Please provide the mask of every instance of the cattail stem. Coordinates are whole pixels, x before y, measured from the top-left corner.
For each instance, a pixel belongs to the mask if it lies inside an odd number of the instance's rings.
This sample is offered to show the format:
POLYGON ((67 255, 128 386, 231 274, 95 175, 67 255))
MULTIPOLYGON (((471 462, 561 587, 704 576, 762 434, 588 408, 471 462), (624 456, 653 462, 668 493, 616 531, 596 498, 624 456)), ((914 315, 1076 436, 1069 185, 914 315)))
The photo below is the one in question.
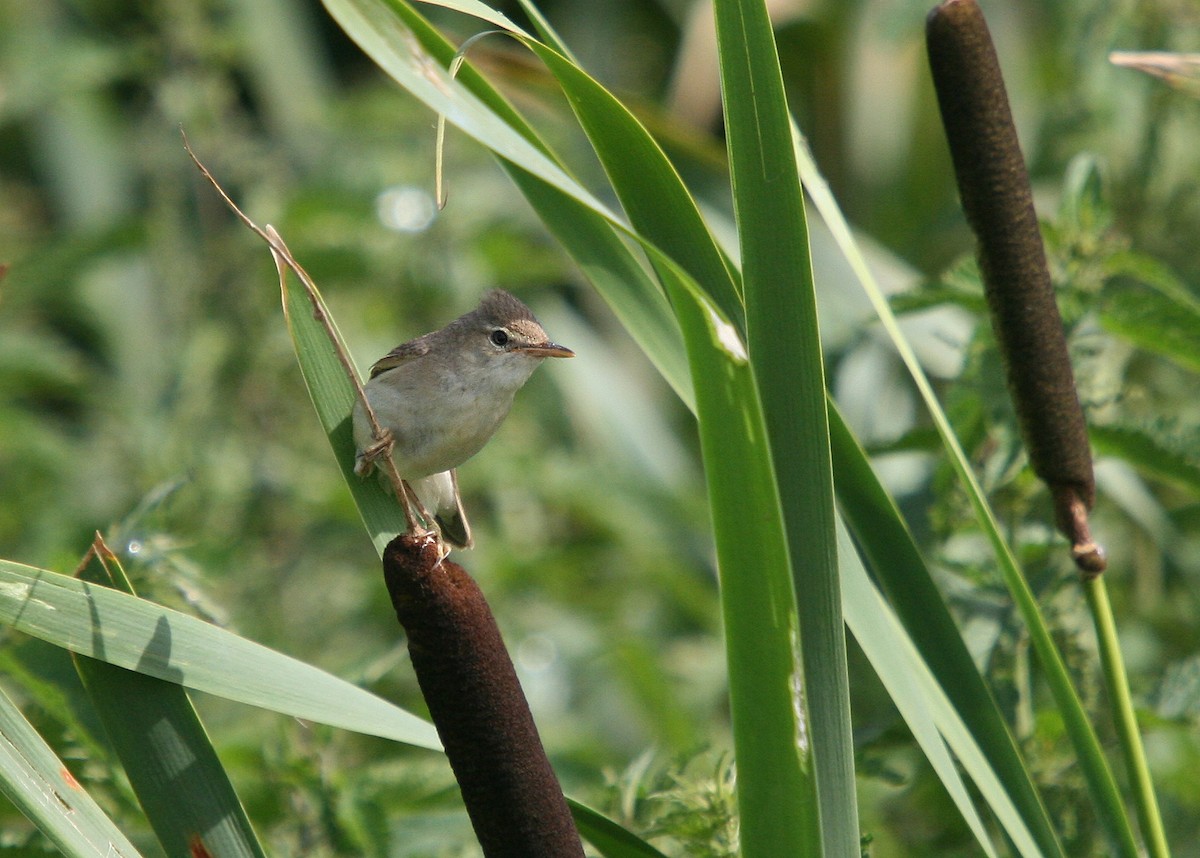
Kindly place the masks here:
POLYGON ((1086 577, 1101 573, 1105 566, 1104 555, 1088 533, 1087 512, 1093 506, 1095 489, 1090 447, 1067 350, 1062 321, 1054 297, 1030 187, 996 54, 983 14, 974 0, 947 0, 929 13, 926 31, 929 60, 964 211, 978 241, 978 256, 990 313, 1022 433, 1034 471, 1049 487, 1055 500, 1057 525, 1072 543, 1075 562, 1086 577))
POLYGON ((1152 858, 1169 858, 1170 853, 1145 751, 1142 745, 1134 707, 1112 612, 1103 578, 1085 581, 1084 589, 1094 621, 1100 658, 1110 696, 1119 747, 1124 758, 1135 800, 1135 806, 1147 853, 1152 858))
POLYGON ((583 858, 583 848, 563 793, 543 748, 523 692, 493 616, 479 588, 462 567, 442 557, 436 539, 403 534, 388 544, 383 560, 385 581, 399 620, 409 637, 409 650, 417 678, 462 793, 474 830, 487 858, 583 858))

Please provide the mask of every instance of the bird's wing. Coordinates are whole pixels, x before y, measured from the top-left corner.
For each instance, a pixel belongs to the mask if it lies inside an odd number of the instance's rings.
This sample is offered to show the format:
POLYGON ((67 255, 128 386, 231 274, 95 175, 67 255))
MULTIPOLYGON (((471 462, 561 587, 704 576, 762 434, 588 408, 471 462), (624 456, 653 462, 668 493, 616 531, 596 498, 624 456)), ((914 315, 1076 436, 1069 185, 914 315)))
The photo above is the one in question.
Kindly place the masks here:
POLYGON ((399 345, 372 365, 369 375, 371 379, 406 362, 429 353, 430 347, 425 336, 423 336, 399 345))

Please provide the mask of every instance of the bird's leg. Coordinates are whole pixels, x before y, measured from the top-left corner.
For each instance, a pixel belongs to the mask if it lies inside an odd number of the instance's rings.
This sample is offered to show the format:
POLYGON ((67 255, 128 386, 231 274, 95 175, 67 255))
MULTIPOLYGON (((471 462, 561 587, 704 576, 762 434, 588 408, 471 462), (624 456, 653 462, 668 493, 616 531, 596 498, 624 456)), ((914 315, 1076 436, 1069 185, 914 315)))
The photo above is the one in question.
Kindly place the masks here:
POLYGON ((406 531, 417 537, 432 536, 440 542, 440 536, 435 528, 431 529, 428 525, 432 525, 435 520, 408 482, 400 477, 391 458, 391 454, 395 443, 394 433, 386 427, 378 426, 378 431, 372 444, 357 455, 354 470, 358 476, 365 477, 373 471, 375 462, 381 458, 387 460, 386 472, 397 492, 397 496, 406 520, 406 531))
POLYGON ((414 518, 413 510, 414 508, 421 521, 428 525, 432 525, 435 519, 424 505, 419 496, 406 479, 401 481, 403 491, 402 504, 404 508, 410 531, 414 531, 417 529, 424 530, 414 518))
POLYGON ((450 553, 450 546, 443 541, 439 530, 434 524, 435 518, 424 505, 419 496, 406 480, 400 479, 401 495, 401 505, 406 518, 407 532, 415 537, 430 539, 436 541, 439 555, 438 564, 450 553))

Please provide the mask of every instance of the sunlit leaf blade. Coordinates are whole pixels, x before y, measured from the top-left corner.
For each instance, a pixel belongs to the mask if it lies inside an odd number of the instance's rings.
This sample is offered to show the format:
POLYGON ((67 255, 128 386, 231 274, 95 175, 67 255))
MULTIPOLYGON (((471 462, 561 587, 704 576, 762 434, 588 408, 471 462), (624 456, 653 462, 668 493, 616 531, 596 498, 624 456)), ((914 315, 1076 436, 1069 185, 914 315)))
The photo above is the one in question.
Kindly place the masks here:
POLYGON ((84 790, 7 695, 0 689, 0 792, 42 831, 51 842, 66 855, 102 858, 134 858, 140 854, 84 790))
MULTIPOLYGON (((868 462, 835 410, 830 411, 839 504, 873 570, 929 668, 979 745, 990 766, 1007 786, 1007 794, 994 798, 985 791, 984 798, 996 809, 1010 800, 1020 805, 1020 824, 1036 830, 1041 854, 1062 855, 1051 824, 1017 748, 988 689, 976 669, 941 596, 892 501, 875 478, 868 462)), ((851 606, 847 604, 847 618, 857 637, 872 633, 877 627, 851 617, 851 606)), ((885 668, 872 657, 869 646, 863 645, 877 672, 885 668)), ((886 655, 890 649, 877 650, 886 655)))
POLYGON ((353 471, 356 447, 353 440, 351 414, 355 396, 355 389, 337 355, 338 346, 348 354, 344 341, 337 333, 337 348, 318 317, 329 318, 336 335, 336 327, 319 293, 315 293, 311 300, 303 284, 295 276, 287 276, 282 283, 284 312, 300 368, 319 420, 333 451, 335 461, 342 473, 377 552, 381 557, 387 544, 406 529, 406 525, 401 507, 380 478, 359 478, 353 471))
POLYGON ((577 66, 555 51, 534 41, 529 44, 559 82, 591 143, 637 235, 656 246, 694 279, 738 332, 744 336, 744 314, 737 276, 702 219, 698 206, 659 144, 620 101, 577 66))
POLYGON ((943 739, 957 759, 957 764, 974 782, 981 799, 992 811, 1018 853, 1028 858, 1063 854, 1055 842, 1051 851, 1043 853, 1029 829, 1026 816, 1013 803, 988 760, 987 751, 963 720, 947 695, 948 690, 932 673, 905 630, 868 577, 856 553, 848 531, 839 526, 841 577, 847 622, 908 725, 985 852, 994 855, 994 849, 954 766, 939 747, 943 739))
POLYGON ((1164 81, 1167 85, 1195 97, 1200 97, 1200 54, 1157 51, 1114 51, 1109 54, 1110 63, 1119 66, 1134 69, 1164 81))
POLYGON ((822 855, 857 855, 859 838, 846 654, 838 572, 833 493, 823 367, 804 206, 793 148, 787 103, 770 19, 762 0, 716 0, 715 9, 725 122, 741 256, 749 350, 767 427, 772 458, 783 511, 800 620, 800 639, 820 806, 822 855))
POLYGON ((201 844, 213 855, 258 856, 264 855, 186 693, 177 685, 80 656, 76 665, 114 748, 162 847, 169 856, 189 856, 196 845, 201 844))
POLYGON ((608 223, 572 198, 534 176, 511 165, 506 165, 511 177, 547 227, 569 253, 587 279, 608 302, 618 318, 682 401, 694 411, 694 393, 690 381, 683 342, 666 297, 608 223))
POLYGON ((88 657, 250 705, 325 724, 429 748, 441 748, 434 729, 428 723, 341 679, 198 619, 119 592, 48 571, 0 559, 0 624, 88 657))
MULTIPOLYGON (((167 855, 191 858, 201 845, 209 854, 235 857, 264 855, 244 810, 185 691, 178 685, 78 655, 74 663, 141 805, 167 855)), ((95 561, 84 568, 79 577, 96 584, 108 584, 133 596, 132 588, 115 558, 109 555, 102 565, 95 561)))
POLYGON ((417 99, 503 158, 517 164, 574 197, 614 223, 621 220, 573 179, 538 146, 533 143, 447 72, 418 40, 403 17, 414 14, 409 6, 399 0, 323 0, 328 11, 352 39, 387 73, 417 99))
POLYGON ((794 645, 798 628, 786 547, 761 410, 745 350, 734 329, 698 291, 698 287, 667 269, 667 284, 682 327, 696 385, 697 414, 717 551, 727 655, 737 772, 741 847, 745 855, 819 854, 820 834, 811 747, 798 686, 800 669, 794 645))

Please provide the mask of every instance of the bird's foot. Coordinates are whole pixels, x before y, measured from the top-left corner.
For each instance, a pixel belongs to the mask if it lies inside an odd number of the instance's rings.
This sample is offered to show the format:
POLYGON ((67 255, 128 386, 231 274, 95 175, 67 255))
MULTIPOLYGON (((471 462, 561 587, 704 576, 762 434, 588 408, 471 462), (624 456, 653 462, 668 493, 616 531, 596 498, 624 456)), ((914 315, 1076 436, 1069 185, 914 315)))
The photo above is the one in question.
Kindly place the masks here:
POLYGON ((379 459, 390 455, 395 443, 394 435, 391 430, 385 427, 381 427, 381 435, 369 446, 357 454, 354 470, 359 477, 365 477, 373 471, 375 462, 379 459))
POLYGON ((435 568, 451 553, 452 545, 444 539, 438 527, 434 526, 430 527, 422 523, 419 517, 420 513, 414 515, 412 510, 406 508, 407 526, 407 534, 422 545, 435 544, 438 555, 435 568))

